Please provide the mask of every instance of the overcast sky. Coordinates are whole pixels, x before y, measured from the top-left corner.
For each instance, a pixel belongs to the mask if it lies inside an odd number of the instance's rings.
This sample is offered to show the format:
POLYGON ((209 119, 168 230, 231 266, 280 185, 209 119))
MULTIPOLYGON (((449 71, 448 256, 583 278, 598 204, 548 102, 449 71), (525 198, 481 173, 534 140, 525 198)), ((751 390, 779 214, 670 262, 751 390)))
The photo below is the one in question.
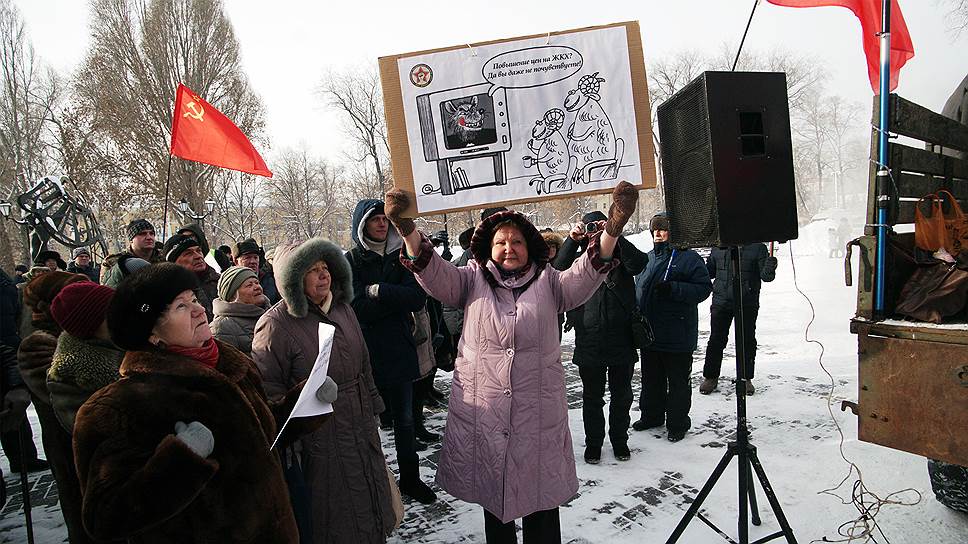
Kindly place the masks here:
MULTIPOLYGON (((492 0, 475 3, 422 0, 359 0, 316 2, 289 0, 225 0, 226 13, 233 23, 251 85, 265 103, 269 133, 275 149, 306 143, 312 151, 333 158, 341 156, 340 119, 326 110, 315 91, 322 73, 328 68, 340 70, 374 62, 380 56, 481 41, 630 20, 640 21, 646 62, 686 49, 719 52, 724 44, 737 46, 753 4, 753 0, 521 1, 492 0)), ((848 10, 838 7, 799 9, 781 7, 760 1, 744 50, 763 52, 777 47, 809 54, 830 67, 829 91, 863 103, 867 109, 872 97, 861 44, 860 24, 848 10)), ((947 29, 945 0, 899 0, 913 39, 916 56, 903 68, 897 93, 937 111, 968 71, 968 31, 957 38, 947 29)), ((13 0, 22 11, 39 57, 63 73, 71 71, 82 60, 88 40, 88 9, 85 0, 13 0)))

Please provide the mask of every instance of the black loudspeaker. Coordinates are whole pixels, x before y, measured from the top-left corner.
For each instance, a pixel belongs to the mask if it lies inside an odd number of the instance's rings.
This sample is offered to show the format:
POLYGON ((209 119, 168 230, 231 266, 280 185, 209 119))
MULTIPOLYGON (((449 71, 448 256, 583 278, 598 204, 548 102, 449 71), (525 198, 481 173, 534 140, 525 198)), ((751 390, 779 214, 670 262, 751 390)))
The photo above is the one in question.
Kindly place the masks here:
POLYGON ((670 219, 670 243, 680 247, 736 246, 754 242, 783 241, 798 238, 798 229, 789 112, 785 74, 764 72, 720 72, 706 71, 657 108, 657 115, 666 206, 670 219))

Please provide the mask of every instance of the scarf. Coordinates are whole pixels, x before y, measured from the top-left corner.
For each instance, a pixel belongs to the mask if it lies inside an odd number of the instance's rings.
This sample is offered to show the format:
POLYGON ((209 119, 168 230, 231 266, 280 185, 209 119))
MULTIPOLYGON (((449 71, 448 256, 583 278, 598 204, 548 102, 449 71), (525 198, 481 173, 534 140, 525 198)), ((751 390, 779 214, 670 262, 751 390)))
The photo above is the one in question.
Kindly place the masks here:
POLYGON ((519 269, 514 271, 505 271, 500 265, 496 266, 500 274, 502 280, 515 279, 519 278, 525 275, 531 269, 532 263, 529 259, 529 261, 526 265, 519 269))
MULTIPOLYGON (((365 235, 363 237, 364 244, 366 248, 380 255, 385 255, 387 247, 387 240, 385 239, 382 241, 376 241, 365 235)), ((395 228, 391 226, 390 228, 395 228)))
POLYGON ((200 347, 194 348, 175 346, 167 346, 167 350, 173 353, 185 356, 200 362, 205 365, 211 368, 215 368, 219 359, 219 352, 217 343, 211 338, 200 347))
POLYGON ((323 313, 327 315, 331 308, 333 300, 333 295, 331 290, 328 291, 326 296, 321 302, 318 306, 323 313))

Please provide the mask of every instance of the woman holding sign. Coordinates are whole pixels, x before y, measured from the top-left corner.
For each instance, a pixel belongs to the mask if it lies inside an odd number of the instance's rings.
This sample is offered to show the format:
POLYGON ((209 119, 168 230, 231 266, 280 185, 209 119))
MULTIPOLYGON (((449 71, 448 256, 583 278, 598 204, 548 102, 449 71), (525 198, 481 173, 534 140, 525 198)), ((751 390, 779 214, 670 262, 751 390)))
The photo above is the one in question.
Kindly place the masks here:
POLYGON ((298 499, 295 506, 304 543, 383 543, 399 522, 391 501, 390 482, 383 454, 375 416, 384 410, 384 404, 375 386, 367 349, 356 315, 349 304, 353 295, 350 266, 339 246, 320 238, 314 238, 298 246, 283 246, 276 249, 274 267, 276 282, 283 300, 271 308, 256 324, 252 355, 262 372, 269 397, 282 395, 295 384, 308 377, 319 354, 319 325, 325 323, 335 327, 327 374, 340 386, 332 417, 318 430, 302 438, 295 446, 294 462, 301 466, 309 497, 308 527, 304 526, 298 499))
POLYGON ((448 417, 436 482, 453 496, 483 506, 487 543, 516 542, 514 519, 523 517, 524 542, 560 542, 559 506, 573 497, 579 488, 568 421, 565 381, 557 330, 558 314, 581 305, 597 290, 609 271, 620 263, 613 256, 619 236, 637 204, 637 189, 624 181, 613 190, 613 203, 602 235, 591 237, 587 252, 564 272, 548 266, 548 247, 537 230, 523 215, 513 211, 499 212, 482 221, 472 237, 470 249, 474 258, 465 267, 456 267, 436 254, 428 238, 416 231, 413 220, 401 216, 410 205, 408 195, 397 188, 386 194, 386 213, 405 240, 408 257, 400 257, 428 294, 447 305, 464 309, 465 317, 452 384, 448 417))
MULTIPOLYGON (((97 541, 159 542, 186 543, 199 542, 296 543, 299 537, 278 456, 268 448, 276 433, 277 421, 286 419, 303 387, 297 383, 278 404, 267 403, 258 370, 250 359, 233 347, 213 339, 204 310, 192 292, 199 287, 196 275, 177 264, 163 263, 140 269, 120 283, 108 308, 107 323, 112 341, 127 352, 119 367, 120 379, 92 395, 77 413, 74 430, 74 455, 83 498, 83 525, 97 541)), ((288 440, 323 423, 324 417, 302 419, 286 428, 288 440)))

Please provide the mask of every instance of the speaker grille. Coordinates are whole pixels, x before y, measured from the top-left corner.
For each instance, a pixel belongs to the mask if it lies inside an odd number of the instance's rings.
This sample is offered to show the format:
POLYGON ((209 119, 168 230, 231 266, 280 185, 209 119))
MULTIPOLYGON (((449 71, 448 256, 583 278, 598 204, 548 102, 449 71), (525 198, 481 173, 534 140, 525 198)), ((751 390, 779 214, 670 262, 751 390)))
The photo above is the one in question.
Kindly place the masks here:
POLYGON ((715 245, 719 238, 719 230, 710 133, 705 77, 698 77, 657 108, 657 119, 661 141, 661 152, 665 197, 671 225, 670 240, 674 245, 696 247, 715 245))

